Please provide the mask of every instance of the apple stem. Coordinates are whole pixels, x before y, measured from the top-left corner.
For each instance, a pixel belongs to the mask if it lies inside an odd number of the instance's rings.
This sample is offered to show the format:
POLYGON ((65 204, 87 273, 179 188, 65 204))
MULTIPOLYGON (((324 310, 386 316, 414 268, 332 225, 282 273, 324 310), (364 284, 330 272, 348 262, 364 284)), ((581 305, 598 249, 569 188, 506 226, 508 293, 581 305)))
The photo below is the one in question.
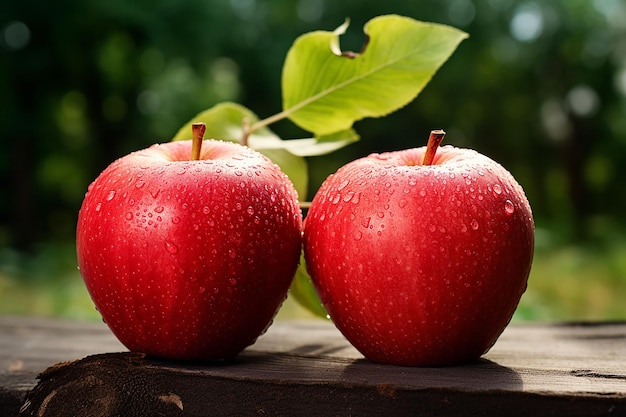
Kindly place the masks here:
POLYGON ((427 145, 427 148, 423 158, 422 165, 432 165, 438 148, 442 142, 444 138, 446 133, 441 128, 436 130, 432 130, 430 133, 427 145))
POLYGON ((252 132, 250 122, 250 121, 247 117, 243 119, 242 124, 242 134, 241 145, 246 146, 248 146, 249 138, 249 137, 252 132))
POLYGON ((199 160, 200 158, 201 150, 204 136, 206 129, 206 124, 202 122, 192 123, 192 147, 191 154, 192 160, 199 160))

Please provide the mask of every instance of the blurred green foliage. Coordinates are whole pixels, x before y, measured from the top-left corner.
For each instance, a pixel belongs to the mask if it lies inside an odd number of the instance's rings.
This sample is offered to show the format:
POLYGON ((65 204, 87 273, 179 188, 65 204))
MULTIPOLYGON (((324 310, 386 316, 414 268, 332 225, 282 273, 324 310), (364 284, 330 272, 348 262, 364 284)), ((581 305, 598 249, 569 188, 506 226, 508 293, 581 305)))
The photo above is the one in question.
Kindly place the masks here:
MULTIPOLYGON (((310 158, 310 197, 326 176, 348 161, 369 153, 424 145, 431 128, 444 128, 448 132, 446 143, 474 148, 505 165, 525 188, 537 220, 537 256, 527 299, 542 305, 562 295, 553 292, 568 288, 580 295, 575 303, 623 303, 626 193, 620 168, 626 164, 626 4, 622 0, 59 0, 46 3, 32 0, 5 2, 0 6, 0 297, 17 281, 31 280, 28 288, 52 288, 42 282, 57 271, 41 259, 58 257, 75 266, 72 250, 77 212, 90 180, 116 158, 159 141, 170 141, 179 128, 195 114, 224 100, 237 101, 264 117, 281 111, 280 72, 286 52, 299 34, 318 29, 333 30, 349 16, 353 24, 340 41, 343 49, 359 50, 364 40, 360 27, 375 15, 397 13, 418 19, 450 24, 471 34, 413 103, 383 119, 369 119, 356 123, 362 141, 328 156, 310 158)), ((604 304, 594 313, 566 309, 546 316, 561 317, 566 310, 576 317, 615 316, 604 304)), ((287 120, 271 128, 282 137, 301 137, 301 131, 287 120)), ((520 308, 520 315, 534 319, 544 317, 541 308, 520 308)))

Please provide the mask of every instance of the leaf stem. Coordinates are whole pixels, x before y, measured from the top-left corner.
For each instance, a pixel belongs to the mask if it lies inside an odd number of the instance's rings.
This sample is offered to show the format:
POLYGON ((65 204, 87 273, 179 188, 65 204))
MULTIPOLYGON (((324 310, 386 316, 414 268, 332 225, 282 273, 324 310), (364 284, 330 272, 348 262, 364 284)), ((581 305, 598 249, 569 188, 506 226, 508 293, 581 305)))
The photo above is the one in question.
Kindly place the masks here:
POLYGON ((294 107, 284 110, 269 117, 258 121, 254 123, 248 127, 248 134, 249 134, 259 129, 286 118, 293 112, 302 106, 294 106, 294 107))
POLYGON ((191 160, 199 160, 200 158, 201 150, 204 136, 206 129, 206 124, 202 122, 192 123, 192 141, 191 160))
MULTIPOLYGON (((249 134, 261 128, 281 120, 287 118, 292 114, 334 92, 350 84, 356 80, 349 79, 321 91, 316 94, 305 99, 284 110, 269 117, 258 121, 251 125, 249 129, 249 134)), ((365 74, 369 76, 369 73, 365 74)))
POLYGON ((442 142, 445 136, 445 131, 440 129, 436 130, 432 130, 430 133, 427 145, 427 148, 423 158, 422 165, 432 165, 438 148, 442 142))

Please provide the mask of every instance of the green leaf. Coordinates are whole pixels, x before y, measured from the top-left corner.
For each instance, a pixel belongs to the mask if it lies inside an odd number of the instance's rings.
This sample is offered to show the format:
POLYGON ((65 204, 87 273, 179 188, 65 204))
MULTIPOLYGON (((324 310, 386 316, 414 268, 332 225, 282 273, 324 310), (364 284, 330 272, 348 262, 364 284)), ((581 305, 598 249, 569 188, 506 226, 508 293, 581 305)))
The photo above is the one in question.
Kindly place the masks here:
POLYGON ((330 134, 324 134, 316 137, 317 142, 321 144, 327 142, 339 142, 346 141, 346 145, 347 144, 358 141, 360 137, 354 129, 351 128, 346 130, 338 132, 328 133, 330 134))
POLYGON ((271 137, 255 138, 253 145, 256 149, 264 150, 277 149, 284 149, 295 155, 302 156, 315 156, 330 153, 358 140, 359 136, 352 128, 344 131, 334 133, 329 135, 321 136, 317 138, 282 140, 276 137, 271 137))
POLYGON ((282 73, 283 112, 295 123, 304 129, 320 136, 349 129, 355 121, 368 117, 382 117, 406 105, 418 95, 440 67, 449 57, 467 34, 457 29, 445 25, 421 22, 413 19, 396 15, 384 15, 371 20, 363 27, 368 40, 362 53, 342 52, 339 46, 339 36, 345 32, 348 21, 333 32, 323 31, 310 32, 298 38, 288 52, 282 73))
POLYGON ((305 259, 302 253, 299 265, 295 276, 290 288, 290 295, 292 295, 298 303, 314 314, 323 318, 328 318, 327 313, 318 296, 315 288, 306 269, 305 259))
MULTIPOLYGON (((224 102, 202 112, 193 118, 180 129, 174 137, 172 141, 191 139, 192 123, 201 122, 206 123, 205 138, 210 138, 240 143, 243 136, 243 130, 244 122, 250 125, 258 121, 258 116, 250 110, 243 106, 232 102, 224 102)), ((287 146, 280 146, 292 141, 283 141, 267 127, 261 127, 254 131, 248 139, 248 146, 264 154, 280 167, 283 172, 290 178, 296 189, 301 200, 305 200, 308 184, 308 169, 306 161, 302 156, 289 151, 287 146)))
MULTIPOLYGON (((231 102, 223 102, 198 114, 182 127, 173 138, 173 141, 191 139, 192 124, 198 122, 202 122, 206 123, 206 127, 205 138, 210 138, 235 142, 240 143, 243 136, 243 130, 244 120, 251 124, 259 120, 257 115, 245 107, 239 104, 231 102)), ((276 137, 276 135, 267 128, 259 128, 255 135, 276 137)))

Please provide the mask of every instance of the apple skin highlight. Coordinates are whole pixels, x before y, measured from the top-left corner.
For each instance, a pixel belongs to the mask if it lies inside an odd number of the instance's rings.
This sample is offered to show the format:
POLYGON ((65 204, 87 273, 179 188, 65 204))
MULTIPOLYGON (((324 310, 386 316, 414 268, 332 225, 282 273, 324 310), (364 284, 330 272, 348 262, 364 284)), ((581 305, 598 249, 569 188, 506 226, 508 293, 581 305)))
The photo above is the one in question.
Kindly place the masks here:
POLYGON ((510 320, 526 288, 532 262, 534 243, 534 224, 530 205, 521 187, 507 170, 489 158, 472 150, 445 146, 438 149, 431 165, 422 165, 426 147, 373 155, 348 163, 325 181, 313 200, 305 222, 304 247, 307 267, 323 303, 334 323, 343 334, 366 358, 379 363, 414 366, 440 366, 464 363, 477 359, 493 345, 510 320))
POLYGON ((131 350, 159 357, 190 360, 231 358, 248 346, 267 328, 285 298, 299 260, 301 248, 302 221, 297 194, 290 181, 274 163, 256 151, 233 143, 209 140, 204 142, 199 160, 190 160, 191 141, 170 142, 130 154, 112 163, 90 186, 79 213, 77 229, 77 251, 79 268, 93 301, 108 325, 121 342, 131 350))

